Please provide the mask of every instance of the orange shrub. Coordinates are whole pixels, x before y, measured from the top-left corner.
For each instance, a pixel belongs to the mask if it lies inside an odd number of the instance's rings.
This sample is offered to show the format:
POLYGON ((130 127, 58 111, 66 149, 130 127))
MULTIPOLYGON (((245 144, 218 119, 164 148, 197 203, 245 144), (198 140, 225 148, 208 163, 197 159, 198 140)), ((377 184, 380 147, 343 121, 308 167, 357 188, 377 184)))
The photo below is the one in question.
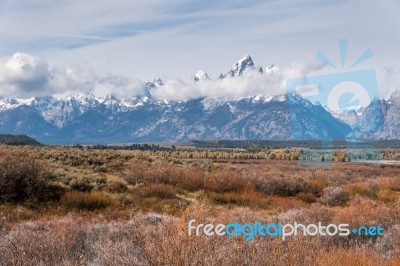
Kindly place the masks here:
POLYGON ((343 204, 348 200, 349 196, 346 190, 340 187, 328 187, 324 188, 323 193, 320 199, 321 202, 327 205, 334 206, 343 204))
POLYGON ((205 187, 210 190, 220 193, 223 192, 227 192, 238 191, 246 186, 250 183, 238 173, 231 170, 224 169, 222 170, 218 170, 208 175, 206 180, 205 187))
POLYGON ((112 193, 122 193, 127 191, 128 189, 128 188, 124 182, 119 181, 115 181, 109 184, 105 187, 105 190, 112 193))
POLYGON ((294 196, 301 192, 309 192, 309 186, 307 182, 301 178, 283 177, 256 177, 253 181, 257 189, 267 195, 291 196, 294 196))
POLYGON ((377 197, 377 194, 379 190, 378 187, 370 184, 364 183, 353 183, 355 184, 351 184, 347 185, 347 190, 349 191, 350 195, 356 195, 365 196, 374 199, 377 197))
POLYGON ((177 191, 173 186, 165 184, 150 184, 143 189, 143 195, 147 197, 157 197, 167 199, 175 198, 177 193, 177 191))
POLYGON ((313 203, 317 201, 317 199, 314 195, 314 194, 307 192, 301 192, 297 195, 297 199, 298 198, 302 201, 306 203, 313 203))
POLYGON ((180 173, 177 175, 173 176, 171 181, 175 186, 191 191, 196 191, 204 189, 206 176, 205 175, 205 171, 199 167, 189 167, 182 169, 180 173))
POLYGON ((106 194, 99 192, 82 192, 72 191, 64 194, 62 200, 63 205, 70 208, 93 211, 93 210, 105 208, 115 204, 115 201, 111 197, 106 194))
POLYGON ((209 193, 210 198, 215 202, 221 204, 232 204, 236 205, 249 207, 254 208, 266 208, 269 203, 269 199, 265 195, 254 189, 254 187, 244 187, 239 192, 235 192, 215 193, 213 192, 209 193))
POLYGON ((400 192, 400 177, 381 177, 376 180, 376 182, 377 186, 382 189, 391 189, 391 190, 400 192))
POLYGON ((143 160, 135 160, 128 165, 125 170, 122 174, 122 178, 129 184, 135 185, 140 183, 144 183, 145 181, 146 175, 149 168, 150 167, 149 163, 143 160))
POLYGON ((397 192, 392 191, 392 190, 385 189, 381 191, 380 191, 377 195, 378 200, 382 201, 386 203, 390 202, 394 202, 398 200, 400 197, 399 193, 397 192))

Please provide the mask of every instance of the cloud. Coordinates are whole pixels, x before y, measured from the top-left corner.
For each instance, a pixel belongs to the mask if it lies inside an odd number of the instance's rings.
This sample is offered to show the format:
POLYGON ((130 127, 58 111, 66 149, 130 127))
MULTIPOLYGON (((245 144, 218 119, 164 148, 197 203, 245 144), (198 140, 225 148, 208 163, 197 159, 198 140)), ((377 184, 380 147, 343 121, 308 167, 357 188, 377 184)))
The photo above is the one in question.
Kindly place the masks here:
POLYGON ((165 85, 154 89, 151 92, 153 96, 159 99, 180 100, 186 100, 201 97, 225 97, 238 98, 257 95, 263 95, 267 96, 286 93, 286 79, 304 76, 323 69, 323 65, 313 63, 304 65, 295 63, 288 66, 288 67, 269 75, 259 73, 258 71, 247 72, 245 75, 237 77, 213 80, 204 80, 196 82, 190 79, 172 79, 165 81, 165 85))
POLYGON ((106 76, 98 79, 98 84, 103 88, 98 89, 113 95, 119 98, 127 98, 142 95, 144 95, 145 91, 145 84, 141 81, 137 79, 131 79, 127 77, 111 74, 109 74, 106 76))
POLYGON ((327 66, 326 65, 319 62, 310 62, 312 63, 304 64, 296 63, 292 63, 282 71, 282 75, 284 79, 296 78, 306 76, 310 74, 311 73, 319 71, 325 68, 327 66))
MULTIPOLYGON (((58 66, 52 67, 45 61, 35 56, 22 53, 17 53, 11 56, 0 58, 0 96, 11 98, 27 98, 35 96, 45 96, 49 95, 64 96, 92 92, 103 94, 111 94, 120 98, 126 98, 145 95, 145 82, 125 76, 107 73, 109 74, 100 77, 95 74, 88 64, 82 63, 67 67, 58 66)), ((304 76, 312 72, 321 70, 323 66, 317 63, 307 64, 292 64, 285 68, 271 74, 261 74, 257 71, 250 71, 239 77, 211 80, 203 80, 195 83, 191 78, 183 79, 167 79, 163 85, 151 90, 151 94, 157 99, 186 100, 201 97, 224 97, 239 98, 254 95, 271 95, 285 93, 285 81, 289 78, 304 76)))
POLYGON ((399 64, 399 59, 393 56, 397 52, 400 41, 399 35, 394 34, 400 25, 399 6, 398 0, 385 1, 385 5, 373 0, 338 1, 296 0, 271 1, 251 0, 247 1, 237 0, 228 1, 218 0, 178 0, 164 1, 160 0, 138 1, 118 0, 112 1, 98 0, 95 5, 89 0, 52 1, 46 0, 42 1, 2 0, 0 11, 0 25, 9 25, 0 29, 1 40, 0 53, 11 54, 18 50, 51 58, 51 63, 59 65, 69 65, 71 58, 77 58, 90 63, 97 73, 103 74, 109 72, 140 78, 151 79, 158 74, 164 77, 191 76, 198 68, 204 68, 210 76, 216 76, 238 56, 248 52, 265 64, 286 65, 293 61, 306 62, 320 49, 334 60, 338 54, 336 40, 342 38, 350 38, 349 60, 354 59, 364 49, 370 46, 375 55, 369 67, 379 69, 388 64, 399 64), (358 10, 357 19, 354 19, 354 10, 358 10))
POLYGON ((395 77, 400 75, 400 68, 397 66, 389 65, 391 66, 387 66, 383 67, 383 70, 385 74, 385 78, 388 80, 390 80, 394 78, 395 77))
POLYGON ((39 91, 44 87, 48 81, 49 75, 48 66, 46 62, 36 57, 21 53, 17 53, 12 56, 0 59, 0 78, 1 92, 8 95, 13 94, 17 95, 28 94, 39 91))
POLYGON ((0 96, 14 98, 26 98, 34 96, 39 96, 80 92, 88 92, 93 90, 96 80, 96 76, 87 65, 82 64, 67 68, 63 67, 56 67, 50 68, 47 62, 35 56, 22 53, 15 53, 14 55, 0 58, 0 96))
POLYGON ((93 91, 96 84, 97 77, 87 64, 78 64, 71 67, 56 67, 51 70, 50 74, 51 78, 47 86, 55 91, 53 92, 66 93, 77 93, 75 92, 85 93, 93 91))
POLYGON ((380 92, 381 92, 383 98, 389 98, 395 90, 396 91, 400 91, 400 67, 395 65, 389 65, 382 68, 383 75, 380 81, 382 82, 384 86, 381 86, 380 92))

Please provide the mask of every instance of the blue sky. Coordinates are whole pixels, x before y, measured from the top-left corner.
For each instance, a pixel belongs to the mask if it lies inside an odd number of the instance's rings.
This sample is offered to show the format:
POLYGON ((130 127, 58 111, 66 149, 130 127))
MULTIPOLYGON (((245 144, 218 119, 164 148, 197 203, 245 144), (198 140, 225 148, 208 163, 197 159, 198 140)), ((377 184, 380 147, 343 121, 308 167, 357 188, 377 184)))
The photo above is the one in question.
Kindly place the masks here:
MULTIPOLYGON (((353 61, 368 47, 375 55, 360 67, 376 69, 381 86, 382 96, 399 87, 400 59, 398 55, 400 44, 400 2, 396 0, 377 1, 367 0, 336 1, 298 0, 233 0, 229 1, 215 0, 156 0, 140 1, 118 0, 110 1, 68 0, 1 0, 0 5, 0 57, 7 58, 18 52, 41 58, 50 68, 57 67, 84 66, 89 73, 85 77, 93 76, 118 75, 132 79, 151 80, 158 75, 165 79, 189 77, 202 68, 213 78, 226 71, 234 62, 247 53, 251 55, 256 65, 275 64, 284 69, 294 63, 311 64, 317 51, 321 51, 337 63, 341 62, 336 40, 343 38, 349 39, 348 60, 353 61)), ((11 92, 24 96, 15 89, 11 92)), ((9 81, 3 76, 3 83, 9 81)))

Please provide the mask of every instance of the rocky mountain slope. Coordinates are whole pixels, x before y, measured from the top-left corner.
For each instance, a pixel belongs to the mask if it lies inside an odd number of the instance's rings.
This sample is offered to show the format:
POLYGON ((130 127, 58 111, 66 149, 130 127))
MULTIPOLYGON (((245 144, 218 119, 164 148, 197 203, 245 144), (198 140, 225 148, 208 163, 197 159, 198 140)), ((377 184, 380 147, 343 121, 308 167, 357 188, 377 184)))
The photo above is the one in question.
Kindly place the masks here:
MULTIPOLYGON (((0 134, 25 134, 35 138, 44 143, 113 143, 165 141, 184 141, 193 139, 206 140, 220 140, 224 139, 235 140, 294 140, 317 139, 400 139, 400 95, 396 94, 388 101, 376 99, 367 107, 357 112, 334 113, 319 105, 297 95, 287 94, 272 96, 251 96, 239 99, 225 98, 201 98, 184 101, 156 100, 150 92, 165 83, 158 78, 151 82, 144 83, 146 92, 144 96, 129 98, 116 98, 112 96, 101 98, 91 94, 65 98, 45 97, 37 97, 29 99, 10 99, 0 98, 0 134)), ((254 71, 262 75, 270 75, 279 69, 272 64, 263 71, 263 67, 256 67, 248 54, 241 59, 235 63, 229 71, 220 75, 220 79, 241 77, 250 71, 254 71)), ((194 82, 210 80, 209 76, 203 71, 198 71, 192 78, 194 82)))

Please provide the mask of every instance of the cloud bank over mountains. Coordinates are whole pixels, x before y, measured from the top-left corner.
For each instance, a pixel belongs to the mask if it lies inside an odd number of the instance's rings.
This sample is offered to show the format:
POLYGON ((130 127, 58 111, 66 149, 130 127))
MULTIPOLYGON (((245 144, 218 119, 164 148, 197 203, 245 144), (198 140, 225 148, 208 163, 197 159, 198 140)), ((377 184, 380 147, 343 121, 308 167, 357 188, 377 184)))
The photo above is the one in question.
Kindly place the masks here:
POLYGON ((14 97, 27 98, 35 96, 42 96, 62 94, 68 93, 72 94, 80 92, 85 93, 93 91, 95 87, 96 80, 96 76, 92 70, 85 64, 81 64, 69 67, 50 67, 47 62, 37 57, 28 54, 20 53, 15 53, 14 55, 0 58, 0 95, 3 97, 14 97))
POLYGON ((204 71, 200 71, 192 77, 169 79, 162 81, 162 86, 148 87, 149 82, 129 77, 109 73, 104 76, 97 76, 88 64, 82 63, 67 67, 59 66, 51 66, 44 60, 38 57, 23 53, 15 53, 14 55, 0 58, 0 96, 8 98, 28 98, 36 96, 66 96, 79 94, 94 93, 106 95, 112 95, 119 98, 127 98, 149 94, 158 99, 177 100, 187 100, 202 97, 219 97, 238 98, 256 95, 270 95, 281 94, 285 92, 285 79, 306 75, 319 70, 324 66, 317 64, 304 65, 300 64, 292 64, 282 70, 273 65, 265 68, 261 67, 255 67, 251 57, 246 55, 218 78, 210 78, 204 71))

